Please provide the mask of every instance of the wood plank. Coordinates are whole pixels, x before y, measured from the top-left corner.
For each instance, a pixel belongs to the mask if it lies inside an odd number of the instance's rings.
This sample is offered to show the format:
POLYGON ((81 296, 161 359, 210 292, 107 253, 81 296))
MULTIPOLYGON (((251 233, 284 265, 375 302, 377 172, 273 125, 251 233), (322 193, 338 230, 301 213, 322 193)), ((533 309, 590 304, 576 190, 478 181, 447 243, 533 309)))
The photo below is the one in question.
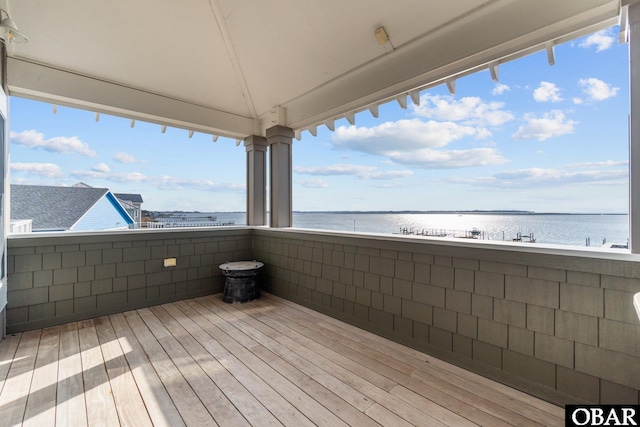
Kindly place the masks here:
POLYGON ((58 366, 60 326, 43 329, 38 350, 34 371, 34 375, 32 380, 26 409, 24 419, 23 426, 34 426, 43 427, 55 425, 56 413, 56 401, 58 374, 58 366))
POLYGON ((20 333, 16 333, 5 337, 0 343, 0 393, 2 392, 7 376, 19 344, 22 334, 20 333))
MULTIPOLYGON (((506 410, 501 412, 510 414, 515 418, 522 416, 529 418, 532 422, 544 425, 553 425, 562 424, 564 415, 562 409, 552 404, 548 403, 476 374, 421 353, 417 354, 428 360, 422 361, 413 354, 408 356, 412 359, 407 359, 404 352, 399 352, 394 349, 384 350, 386 346, 380 346, 381 351, 390 354, 394 354, 408 364, 413 365, 416 369, 412 375, 416 378, 421 378, 426 381, 435 376, 452 386, 440 384, 440 389, 464 390, 471 392, 476 396, 468 395, 462 398, 465 402, 476 397, 479 399, 477 406, 486 401, 490 395, 491 404, 498 404, 506 410), (516 414, 513 408, 519 408, 516 414)), ((347 336, 351 338, 358 334, 359 330, 347 336)), ((340 328, 336 327, 335 331, 345 330, 347 328, 340 328)), ((388 340, 376 336, 377 340, 386 341, 388 340)))
POLYGON ((138 310, 138 313, 151 331, 154 332, 163 328, 170 334, 159 341, 167 353, 175 362, 177 367, 193 389, 218 425, 250 426, 247 421, 215 383, 192 357, 190 353, 182 346, 182 342, 194 338, 183 328, 161 307, 154 307, 150 309, 138 310))
POLYGON ((510 408, 522 408, 519 413, 538 423, 550 425, 561 424, 564 418, 564 409, 558 406, 489 379, 438 359, 414 349, 407 347, 315 311, 270 294, 265 293, 265 298, 274 300, 302 313, 306 316, 317 319, 319 325, 358 343, 371 346, 386 354, 394 356, 417 369, 413 375, 419 377, 421 370, 425 370, 443 379, 466 384, 458 386, 467 389, 472 388, 480 396, 487 396, 487 392, 492 393, 494 402, 510 408))
POLYGON ((270 360, 264 361, 256 356, 251 349, 245 347, 237 340, 242 337, 237 335, 233 332, 229 333, 226 322, 201 306, 194 305, 195 310, 217 325, 219 332, 216 338, 225 348, 235 356, 289 403, 302 414, 298 422, 322 424, 333 426, 341 426, 345 425, 339 418, 311 398, 301 389, 287 378, 270 366, 270 360))
POLYGON ((9 426, 18 425, 22 423, 31 383, 33 375, 33 371, 36 360, 37 350, 39 343, 41 334, 41 330, 25 332, 21 338, 6 379, 4 388, 0 397, 0 425, 5 426, 9 426))
POLYGON ((74 425, 83 426, 87 425, 86 409, 84 397, 84 391, 82 375, 82 369, 78 335, 77 330, 77 324, 76 322, 62 325, 60 335, 60 346, 58 372, 57 395, 56 425, 74 425))
MULTIPOLYGON (((450 419, 456 419, 458 424, 463 425, 467 422, 464 416, 468 412, 483 420, 488 424, 492 424, 497 426, 501 425, 499 418, 485 413, 469 406, 468 402, 460 400, 455 401, 456 404, 452 404, 448 395, 437 388, 430 390, 429 396, 423 396, 422 404, 415 406, 416 399, 409 400, 403 399, 407 402, 445 424, 450 424, 450 419), (451 410, 455 407, 455 411, 451 410)), ((377 355, 381 353, 372 349, 368 346, 361 346, 356 353, 350 353, 351 357, 356 358, 361 351, 363 356, 360 360, 363 365, 374 370, 379 369, 379 363, 371 363, 371 358, 365 354, 369 351, 377 355)), ((298 320, 301 327, 306 327, 305 335, 317 340, 327 346, 333 347, 332 342, 325 339, 319 339, 308 330, 316 331, 320 328, 312 321, 308 322, 298 316, 292 316, 298 320)), ((415 383, 415 380, 409 376, 396 371, 398 384, 406 384, 415 383)), ((342 346, 341 342, 335 351, 342 351, 342 346)), ((385 359, 392 364, 394 359, 388 355, 389 359, 385 359)), ((281 314, 287 311, 286 309, 277 311, 281 314)), ((404 397, 395 392, 394 395, 401 398, 404 397)), ((508 412, 513 415, 515 420, 519 415, 508 412)), ((397 391, 403 387, 396 387, 393 390, 397 391)), ((419 382, 417 387, 411 389, 420 388, 419 382)))
MULTIPOLYGON (((338 370, 343 370, 338 374, 346 379, 344 381, 351 381, 356 387, 373 400, 410 422, 424 423, 427 419, 430 426, 444 426, 440 422, 421 410, 412 406, 400 399, 392 395, 386 390, 381 388, 359 376, 363 369, 354 362, 350 360, 345 364, 354 369, 349 369, 336 365, 332 368, 338 370)), ((307 357, 314 362, 320 357, 329 357, 343 361, 341 358, 335 356, 336 352, 333 350, 313 343, 304 336, 308 331, 300 328, 301 332, 285 327, 284 332, 287 336, 287 340, 294 336, 297 344, 294 344, 296 351, 305 352, 307 357)), ((268 311, 268 323, 275 328, 279 327, 279 320, 275 310, 268 311)), ((209 296, 196 299, 188 302, 191 304, 214 299, 214 296, 209 296)), ((266 317, 260 311, 256 311, 253 315, 257 318, 266 317)), ((368 375, 370 373, 365 369, 368 375)))
POLYGON ((301 325, 313 332, 313 336, 308 336, 315 341, 331 347, 345 356, 357 361, 368 360, 368 366, 375 371, 399 383, 400 378, 406 378, 415 371, 415 367, 400 360, 393 354, 387 354, 378 350, 378 348, 369 344, 359 343, 351 339, 319 325, 317 319, 308 315, 303 312, 291 307, 285 305, 282 309, 278 310, 278 314, 291 321, 301 325))
POLYGON ((93 320, 102 352, 120 424, 134 426, 151 426, 152 424, 126 360, 121 347, 111 324, 107 317, 101 317, 93 320))
POLYGON ((305 334, 298 333, 302 326, 282 316, 275 310, 261 312, 256 312, 255 318, 263 321, 284 334, 292 338, 302 346, 316 352, 323 352, 324 357, 330 360, 345 369, 351 372, 382 389, 387 391, 398 385, 397 381, 383 375, 367 367, 365 361, 357 361, 345 356, 341 353, 342 348, 338 345, 324 341, 320 343, 315 340, 318 338, 313 331, 305 328, 305 334), (308 337, 307 334, 313 335, 313 339, 308 337))
MULTIPOLYGON (((406 388, 405 386, 399 385, 391 391, 394 395, 409 403, 413 406, 423 408, 431 414, 435 412, 434 416, 447 425, 459 426, 468 425, 479 425, 497 427, 507 427, 513 425, 497 419, 465 402, 455 399, 451 399, 445 402, 434 402, 430 393, 420 393, 406 388), (446 411, 441 410, 446 407, 446 411)), ((435 393, 439 394, 442 392, 436 389, 435 393)))
POLYGON ((85 393, 85 401, 87 413, 88 426, 119 426, 118 416, 109 381, 102 352, 93 320, 86 320, 78 323, 78 328, 85 393))
MULTIPOLYGON (((422 395, 429 403, 425 402, 421 405, 414 405, 439 421, 448 424, 450 418, 454 417, 478 418, 488 424, 503 425, 500 420, 513 420, 525 423, 536 423, 511 410, 459 389, 444 382, 440 382, 424 389, 427 393, 422 395), (430 408, 427 412, 426 407, 430 408)), ((348 355, 355 360, 359 360, 363 366, 373 370, 381 370, 378 363, 371 363, 371 358, 367 353, 371 353, 377 356, 385 353, 372 348, 368 345, 354 346, 355 352, 344 351, 342 347, 342 340, 336 340, 337 348, 328 337, 320 338, 311 331, 319 331, 320 327, 313 320, 309 321, 305 320, 304 316, 296 315, 291 313, 295 307, 288 309, 278 310, 277 315, 294 319, 291 324, 285 323, 291 329, 297 324, 305 328, 304 335, 324 345, 337 351, 348 355), (364 356, 360 359, 356 359, 359 353, 364 356)), ((404 385, 415 391, 421 389, 421 384, 415 382, 414 378, 400 372, 390 371, 396 375, 398 384, 404 385)), ((393 357, 389 351, 384 360, 393 364, 393 357)), ((268 317, 273 318, 274 313, 268 310, 268 317)), ((398 397, 403 397, 396 393, 392 393, 398 397)), ((415 402, 415 400, 408 400, 408 403, 415 402)), ((401 390, 397 386, 394 390, 401 390)), ((404 362, 398 361, 398 365, 404 362)))
POLYGON ((225 304, 215 295, 7 337, 0 345, 0 425, 38 425, 158 425, 237 425, 296 426, 315 425, 400 426, 405 425, 454 426, 562 425, 564 412, 561 408, 432 357, 264 292, 262 299, 246 304, 225 304))
MULTIPOLYGON (((496 388, 496 384, 490 382, 484 385, 480 384, 462 376, 447 374, 435 368, 427 370, 418 370, 412 375, 431 388, 440 386, 448 395, 468 402, 475 407, 511 423, 515 420, 526 420, 532 423, 551 427, 564 425, 564 416, 560 417, 527 404, 530 399, 518 399, 505 392, 496 388)), ((416 389, 408 385, 412 389, 416 389)))
MULTIPOLYGON (((310 349, 303 346, 287 335, 289 329, 284 330, 280 329, 274 333, 265 328, 264 332, 267 334, 279 344, 301 358, 307 360, 321 370, 325 372, 329 372, 350 387, 358 391, 366 400, 363 410, 371 406, 374 402, 370 396, 375 393, 375 389, 381 391, 385 391, 363 379, 359 376, 332 361, 325 357, 324 352, 317 349, 310 349)), ((360 402, 356 401, 357 407, 361 407, 360 402)), ((203 299, 198 299, 199 304, 203 299)), ((208 301, 204 299, 204 304, 208 301)))
POLYGON ((124 354, 143 400, 154 426, 159 427, 180 427, 185 425, 175 405, 150 362, 142 347, 136 338, 125 319, 122 313, 109 316, 124 354))
MULTIPOLYGON (((255 309, 246 310, 236 304, 232 307, 216 299, 198 300, 210 310, 209 304, 215 304, 232 315, 238 320, 250 327, 241 329, 248 335, 302 371, 303 373, 337 394, 342 399, 358 410, 363 412, 374 403, 374 402, 362 393, 342 380, 342 375, 335 375, 334 364, 328 360, 324 363, 314 364, 318 358, 312 358, 304 357, 292 350, 282 342, 289 338, 265 323, 259 321, 250 315, 255 309)), ((231 322, 235 327, 241 327, 237 321, 231 322)), ((293 348, 298 347, 293 343, 293 348)))
POLYGON ((368 408, 365 413, 370 417, 377 420, 380 424, 386 427, 409 427, 423 425, 430 425, 427 420, 424 420, 424 424, 412 424, 400 417, 383 406, 379 404, 375 404, 368 408))
POLYGON ((412 365, 417 369, 410 375, 415 378, 431 378, 435 376, 457 388, 461 388, 471 392, 483 399, 488 399, 512 412, 514 408, 519 408, 518 414, 529 418, 532 422, 547 425, 563 424, 564 412, 562 408, 477 374, 417 351, 364 331, 357 329, 349 333, 349 327, 341 327, 328 323, 320 323, 320 326, 327 327, 350 338, 359 342, 364 339, 369 342, 382 352, 388 354, 394 354, 406 364, 412 365))
POLYGON ((253 360, 247 363, 244 356, 247 351, 241 349, 236 342, 234 346, 233 340, 216 325, 223 321, 213 316, 209 316, 210 312, 199 313, 195 301, 177 302, 176 306, 186 314, 208 334, 216 341, 208 341, 204 347, 215 356, 246 388, 250 390, 258 400, 274 414, 279 421, 285 425, 293 427, 300 426, 312 426, 313 424, 308 418, 287 399, 280 395, 276 389, 282 389, 286 387, 285 382, 282 378, 275 378, 274 383, 268 382, 271 378, 262 362, 258 360, 253 360), (255 366, 251 365, 255 361, 255 366))
POLYGON ((159 339, 169 336, 168 332, 159 330, 156 336, 149 329, 137 312, 128 312, 123 315, 146 354, 171 398, 186 425, 191 426, 214 425, 215 421, 192 388, 161 345, 159 339))
MULTIPOLYGON (((193 338, 195 342, 183 344, 188 351, 196 352, 193 357, 241 412, 252 425, 283 426, 264 405, 237 379, 223 365, 224 361, 218 361, 208 349, 219 345, 212 342, 212 337, 196 324, 193 320, 172 304, 163 307, 193 338)), ((224 354, 222 348, 220 353, 224 354)))
MULTIPOLYGON (((412 376, 416 378, 431 379, 435 376, 451 385, 453 390, 462 389, 473 393, 483 401, 487 400, 489 395, 492 403, 497 404, 506 409, 506 413, 514 414, 514 408, 519 408, 515 418, 522 416, 529 418, 532 422, 547 425, 553 425, 562 424, 564 415, 562 408, 511 388, 476 374, 427 355, 405 347, 369 333, 365 333, 367 341, 374 343, 382 352, 395 355, 406 363, 416 368, 412 376), (392 343, 393 348, 385 346, 384 344, 392 343), (398 351, 396 347, 401 347, 404 351, 398 351)), ((335 326, 334 332, 343 333, 351 339, 358 340, 357 335, 363 332, 358 329, 351 333, 346 332, 349 328, 335 326)), ((475 396, 466 396, 464 400, 473 399, 475 396)), ((442 391, 449 388, 441 385, 442 391)))
MULTIPOLYGON (((216 313, 241 333, 248 335, 242 342, 245 347, 250 348, 261 359, 269 362, 274 369, 283 374, 326 408, 330 410, 349 425, 366 426, 375 426, 380 425, 348 402, 349 394, 358 395, 354 400, 358 405, 362 402, 366 403, 361 410, 366 410, 373 402, 329 373, 318 368, 314 365, 286 348, 258 330, 264 325, 244 313, 238 305, 231 306, 220 301, 220 305, 204 306, 208 309, 218 308, 216 313), (248 339, 252 339, 257 345, 253 345, 248 339), (279 358, 272 357, 275 353, 279 358)), ((230 330, 233 335, 237 340, 240 335, 230 330)), ((208 300, 204 303, 212 301, 208 300)))

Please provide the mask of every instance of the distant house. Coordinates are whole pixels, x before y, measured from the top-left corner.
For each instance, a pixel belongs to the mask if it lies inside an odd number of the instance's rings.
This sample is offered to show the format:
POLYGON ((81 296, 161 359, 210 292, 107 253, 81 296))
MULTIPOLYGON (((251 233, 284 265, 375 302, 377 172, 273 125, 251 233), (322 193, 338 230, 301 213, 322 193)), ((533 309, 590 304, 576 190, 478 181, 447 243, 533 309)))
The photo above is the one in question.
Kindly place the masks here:
POLYGON ((142 214, 141 204, 144 202, 143 201, 141 194, 115 193, 114 194, 118 199, 137 225, 139 228, 141 224, 142 214))
POLYGON ((63 187, 30 185, 11 185, 10 210, 11 220, 32 220, 32 231, 77 231, 100 230, 116 230, 132 228, 134 221, 118 200, 115 195, 105 188, 94 188, 86 186, 63 187))
MULTIPOLYGON (((139 194, 123 193, 114 193, 118 200, 132 218, 138 227, 141 225, 142 213, 141 205, 143 202, 142 196, 139 194)), ((73 185, 73 187, 90 188, 94 188, 84 182, 80 182, 73 185)))

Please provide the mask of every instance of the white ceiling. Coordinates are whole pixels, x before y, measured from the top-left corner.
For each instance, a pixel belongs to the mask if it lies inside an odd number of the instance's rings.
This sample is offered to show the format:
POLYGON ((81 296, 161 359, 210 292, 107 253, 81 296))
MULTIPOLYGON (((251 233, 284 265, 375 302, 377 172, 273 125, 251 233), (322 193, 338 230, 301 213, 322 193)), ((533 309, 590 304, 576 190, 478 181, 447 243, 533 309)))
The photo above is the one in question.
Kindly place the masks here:
POLYGON ((615 23, 620 12, 620 0, 393 0, 151 0, 0 0, 1 4, 29 38, 28 44, 8 46, 7 82, 10 94, 235 138, 264 133, 265 128, 278 124, 301 130, 390 99, 396 95, 442 83, 444 79, 503 62, 544 47, 545 43, 557 43, 615 23), (379 46, 373 32, 383 25, 390 37, 390 43, 379 46))

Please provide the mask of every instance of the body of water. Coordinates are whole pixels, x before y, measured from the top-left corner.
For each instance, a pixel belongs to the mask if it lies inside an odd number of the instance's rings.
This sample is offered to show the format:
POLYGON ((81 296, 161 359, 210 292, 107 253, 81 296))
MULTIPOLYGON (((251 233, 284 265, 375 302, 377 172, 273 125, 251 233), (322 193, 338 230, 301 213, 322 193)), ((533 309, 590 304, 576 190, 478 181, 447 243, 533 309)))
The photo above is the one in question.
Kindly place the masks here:
MULTIPOLYGON (((628 215, 600 214, 534 214, 520 213, 516 214, 470 213, 365 213, 347 212, 343 213, 325 212, 293 212, 293 226, 297 228, 382 233, 388 234, 406 232, 433 234, 461 235, 474 229, 479 231, 482 238, 489 240, 512 240, 519 234, 525 236, 533 235, 537 243, 556 244, 578 246, 602 246, 604 242, 616 244, 627 244, 629 234, 628 215)), ((190 215, 215 215, 220 222, 233 222, 237 225, 246 224, 246 214, 243 212, 198 213, 190 215)))
POLYGON ((520 235, 526 236, 533 235, 538 243, 584 246, 588 243, 592 246, 600 246, 605 242, 620 244, 626 244, 629 236, 628 215, 571 215, 549 214, 441 214, 405 213, 296 213, 293 221, 295 227, 354 231, 392 233, 411 232, 418 234, 443 234, 460 236, 474 229, 480 232, 482 238, 490 240, 511 240, 520 235))

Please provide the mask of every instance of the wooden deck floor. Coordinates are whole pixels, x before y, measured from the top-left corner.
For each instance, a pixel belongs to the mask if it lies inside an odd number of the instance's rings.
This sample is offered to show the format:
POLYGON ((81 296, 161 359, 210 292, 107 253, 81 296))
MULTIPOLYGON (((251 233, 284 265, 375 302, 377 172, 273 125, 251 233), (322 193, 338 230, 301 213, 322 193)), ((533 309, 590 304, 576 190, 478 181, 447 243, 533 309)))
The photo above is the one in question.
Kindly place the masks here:
POLYGON ((265 294, 260 300, 240 305, 223 304, 219 295, 180 302, 9 336, 0 345, 0 425, 71 426, 98 425, 291 426, 441 426, 563 425, 564 410, 558 407, 287 301, 265 294))

